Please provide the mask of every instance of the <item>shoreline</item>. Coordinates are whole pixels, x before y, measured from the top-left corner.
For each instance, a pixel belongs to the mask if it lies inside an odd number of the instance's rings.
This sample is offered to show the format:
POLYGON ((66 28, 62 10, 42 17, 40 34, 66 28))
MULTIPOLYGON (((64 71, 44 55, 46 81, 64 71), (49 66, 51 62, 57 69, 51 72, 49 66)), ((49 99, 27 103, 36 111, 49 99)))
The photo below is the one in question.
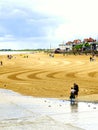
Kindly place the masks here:
POLYGON ((80 102, 74 105, 73 105, 69 103, 71 102, 60 99, 50 98, 37 98, 29 96, 24 96, 18 93, 11 91, 13 90, 8 90, 0 89, 0 117, 1 123, 0 127, 2 130, 6 130, 10 129, 14 130, 22 129, 20 130, 28 129, 37 130, 35 129, 52 130, 56 129, 65 130, 63 129, 72 130, 92 130, 93 127, 95 129, 93 130, 97 130, 98 128, 97 122, 98 114, 98 104, 90 103, 80 102), (96 120, 93 119, 97 118, 96 119, 96 120), (89 121, 89 125, 88 123, 89 121))

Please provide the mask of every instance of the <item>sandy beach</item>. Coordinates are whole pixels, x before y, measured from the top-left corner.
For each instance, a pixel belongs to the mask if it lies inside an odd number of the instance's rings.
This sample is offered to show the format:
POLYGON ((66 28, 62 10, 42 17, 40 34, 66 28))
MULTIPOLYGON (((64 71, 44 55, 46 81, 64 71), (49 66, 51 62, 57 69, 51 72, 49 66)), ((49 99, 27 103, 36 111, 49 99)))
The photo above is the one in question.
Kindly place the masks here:
POLYGON ((22 54, 18 54, 16 55, 14 54, 12 59, 8 59, 6 55, 0 55, 0 61, 4 61, 2 66, 0 66, 0 88, 2 88, 12 90, 21 94, 31 96, 38 97, 59 98, 69 100, 69 97, 70 89, 73 85, 74 82, 78 84, 79 86, 79 93, 78 100, 81 101, 98 101, 98 58, 97 56, 95 61, 90 62, 89 57, 91 56, 87 55, 67 55, 63 56, 62 54, 55 54, 53 59, 51 56, 50 58, 48 54, 41 52, 42 53, 22 54))

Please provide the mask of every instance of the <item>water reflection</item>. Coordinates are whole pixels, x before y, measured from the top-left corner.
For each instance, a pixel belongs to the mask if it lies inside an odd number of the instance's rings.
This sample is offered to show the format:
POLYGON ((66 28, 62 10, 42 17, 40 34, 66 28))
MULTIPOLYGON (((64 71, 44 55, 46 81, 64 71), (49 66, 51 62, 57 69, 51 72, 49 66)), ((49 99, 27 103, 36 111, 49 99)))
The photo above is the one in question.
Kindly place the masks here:
POLYGON ((75 103, 72 104, 71 102, 70 105, 71 113, 75 113, 78 112, 78 103, 73 102, 75 103))

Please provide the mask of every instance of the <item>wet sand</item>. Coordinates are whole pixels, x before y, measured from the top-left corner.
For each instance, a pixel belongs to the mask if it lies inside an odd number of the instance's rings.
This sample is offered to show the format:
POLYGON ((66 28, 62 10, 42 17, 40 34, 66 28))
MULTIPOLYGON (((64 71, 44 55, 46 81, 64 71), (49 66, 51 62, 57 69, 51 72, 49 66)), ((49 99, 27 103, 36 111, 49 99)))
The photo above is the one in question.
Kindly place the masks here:
POLYGON ((91 103, 83 102, 79 102, 76 104, 71 105, 70 102, 65 100, 53 98, 37 98, 30 96, 23 96, 18 93, 12 92, 14 91, 4 89, 0 89, 0 130, 90 130, 95 129, 93 130, 98 130, 98 103, 91 103))
POLYGON ((98 101, 98 57, 96 57, 96 61, 90 62, 89 59, 90 56, 84 55, 76 55, 78 56, 72 55, 65 55, 65 56, 58 54, 60 55, 55 54, 53 59, 51 56, 50 58, 48 54, 42 53, 36 53, 34 54, 23 54, 13 55, 13 59, 8 59, 6 55, 4 56, 0 56, 0 60, 4 61, 2 66, 0 66, 0 88, 9 89, 22 94, 32 96, 39 97, 60 98, 69 100, 69 97, 70 89, 73 85, 74 82, 78 84, 79 86, 79 93, 78 100, 81 101, 98 101), (27 55, 28 55, 28 59, 27 56, 27 55))

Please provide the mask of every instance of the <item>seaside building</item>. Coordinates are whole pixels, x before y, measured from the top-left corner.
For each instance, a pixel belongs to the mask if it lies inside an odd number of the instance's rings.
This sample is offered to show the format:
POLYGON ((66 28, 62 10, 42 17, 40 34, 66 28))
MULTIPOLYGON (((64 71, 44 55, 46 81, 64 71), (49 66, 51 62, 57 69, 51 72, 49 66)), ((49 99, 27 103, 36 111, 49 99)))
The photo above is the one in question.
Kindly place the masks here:
POLYGON ((73 43, 71 42, 66 42, 68 43, 60 44, 59 43, 59 48, 64 51, 67 52, 72 50, 73 43))
POLYGON ((74 40, 73 42, 71 41, 66 42, 68 43, 59 44, 59 47, 60 49, 66 51, 64 52, 68 52, 72 50, 73 49, 73 45, 74 46, 81 43, 81 40, 79 39, 74 40))
POLYGON ((82 50, 89 50, 94 51, 98 51, 98 42, 96 42, 96 40, 90 37, 91 38, 85 38, 82 42, 80 39, 76 39, 72 42, 73 41, 69 41, 65 43, 59 44, 59 48, 61 51, 62 52, 67 52, 72 51, 74 46, 80 45, 84 45, 83 46, 82 50))
POLYGON ((91 38, 85 38, 83 41, 83 43, 88 43, 86 42, 91 43, 96 42, 96 40, 90 37, 91 38))
POLYGON ((77 39, 73 41, 73 44, 77 45, 75 44, 81 44, 82 43, 80 39, 77 39))
POLYGON ((95 39, 94 39, 90 37, 91 38, 85 38, 83 41, 83 43, 88 43, 90 46, 90 48, 88 49, 93 50, 94 50, 98 51, 98 45, 95 39))

